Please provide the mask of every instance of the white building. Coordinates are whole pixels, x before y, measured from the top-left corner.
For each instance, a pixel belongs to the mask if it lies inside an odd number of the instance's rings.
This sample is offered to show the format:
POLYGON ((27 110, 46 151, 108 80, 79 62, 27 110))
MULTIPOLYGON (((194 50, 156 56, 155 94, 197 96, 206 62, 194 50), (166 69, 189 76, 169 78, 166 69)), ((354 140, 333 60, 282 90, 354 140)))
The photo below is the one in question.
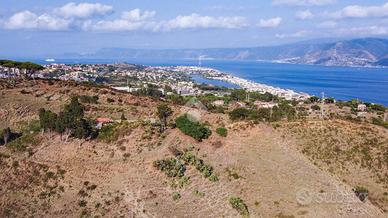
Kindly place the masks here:
POLYGON ((366 111, 367 110, 367 106, 364 104, 360 104, 357 106, 357 110, 360 111, 366 111))

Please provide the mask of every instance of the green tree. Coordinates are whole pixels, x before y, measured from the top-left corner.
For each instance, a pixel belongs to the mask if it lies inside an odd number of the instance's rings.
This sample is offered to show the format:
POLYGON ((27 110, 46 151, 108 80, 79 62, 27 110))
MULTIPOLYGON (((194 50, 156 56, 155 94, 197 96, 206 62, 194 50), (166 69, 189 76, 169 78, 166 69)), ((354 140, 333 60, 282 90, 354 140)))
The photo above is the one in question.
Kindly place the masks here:
POLYGON ((39 115, 40 127, 45 131, 50 130, 48 131, 55 130, 56 126, 57 114, 49 110, 44 110, 46 109, 42 108, 39 111, 39 115))
POLYGON ((75 96, 71 98, 71 102, 67 105, 65 105, 64 112, 65 113, 69 116, 68 117, 73 123, 78 120, 84 117, 84 106, 78 101, 78 97, 75 96))
POLYGON ((244 101, 246 99, 247 93, 245 90, 241 89, 237 89, 232 91, 230 96, 232 100, 239 101, 244 101))
POLYGON ((157 114, 160 120, 161 124, 160 132, 164 132, 164 131, 167 126, 167 118, 173 114, 173 113, 172 109, 166 104, 164 103, 159 105, 158 104, 157 110, 157 114))
POLYGON ((80 119, 77 123, 77 124, 74 130, 72 135, 76 138, 80 139, 84 139, 89 137, 93 135, 93 129, 91 124, 85 119, 80 119))
POLYGON ((229 113, 229 115, 230 119, 234 121, 239 120, 244 120, 248 118, 250 114, 250 111, 248 109, 244 108, 238 108, 236 109, 235 109, 229 113))

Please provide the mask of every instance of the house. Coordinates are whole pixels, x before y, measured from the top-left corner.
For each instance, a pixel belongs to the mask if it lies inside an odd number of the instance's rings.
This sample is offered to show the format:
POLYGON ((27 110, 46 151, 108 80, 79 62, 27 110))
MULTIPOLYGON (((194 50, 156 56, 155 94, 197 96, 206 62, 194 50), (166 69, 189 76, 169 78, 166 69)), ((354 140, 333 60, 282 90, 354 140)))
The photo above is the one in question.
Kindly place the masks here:
POLYGON ((258 108, 267 108, 269 109, 274 107, 279 105, 276 103, 271 102, 267 102, 255 101, 253 104, 258 108))
POLYGON ((223 106, 225 102, 222 100, 217 100, 211 103, 213 104, 211 105, 216 106, 223 106))
POLYGON ((96 126, 97 129, 101 129, 104 125, 109 124, 114 122, 112 119, 108 118, 97 118, 96 121, 97 125, 96 126))
POLYGON ((366 111, 367 110, 367 106, 364 104, 360 104, 357 106, 357 110, 360 111, 366 111))

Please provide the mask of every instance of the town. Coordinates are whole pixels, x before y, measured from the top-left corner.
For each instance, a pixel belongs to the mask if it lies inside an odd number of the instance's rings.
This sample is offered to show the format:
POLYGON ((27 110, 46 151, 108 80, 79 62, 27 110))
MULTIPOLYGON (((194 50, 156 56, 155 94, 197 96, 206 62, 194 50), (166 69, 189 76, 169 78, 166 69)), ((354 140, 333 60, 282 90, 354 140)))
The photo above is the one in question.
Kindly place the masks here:
MULTIPOLYGON (((144 85, 151 84, 157 86, 165 94, 164 87, 169 87, 177 93, 186 96, 192 96, 209 93, 209 91, 204 91, 199 88, 196 83, 190 76, 197 75, 212 80, 219 80, 236 85, 248 91, 264 93, 269 93, 288 100, 306 100, 311 96, 304 93, 298 93, 292 90, 287 90, 253 82, 221 72, 215 69, 203 67, 191 66, 147 66, 127 64, 123 64, 79 64, 74 65, 60 64, 55 64, 45 65, 43 69, 34 76, 40 78, 66 80, 72 80, 80 82, 97 82, 106 83, 119 90, 131 92, 135 92, 141 89, 144 85)), ((0 77, 14 76, 20 74, 19 69, 4 67, 0 66, 0 77)), ((216 90, 211 93, 220 94, 216 90)))

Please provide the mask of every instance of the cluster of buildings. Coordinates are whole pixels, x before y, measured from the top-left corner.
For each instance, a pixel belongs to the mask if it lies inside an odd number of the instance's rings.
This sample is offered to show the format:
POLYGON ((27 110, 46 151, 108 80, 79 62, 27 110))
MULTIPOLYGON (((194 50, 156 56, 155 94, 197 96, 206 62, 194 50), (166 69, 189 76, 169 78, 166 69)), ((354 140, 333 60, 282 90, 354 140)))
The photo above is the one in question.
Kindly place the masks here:
MULTIPOLYGON (((112 82, 112 86, 119 90, 131 92, 135 92, 146 84, 153 84, 158 87, 169 87, 177 93, 183 96, 205 94, 209 92, 199 89, 191 78, 191 75, 198 75, 211 80, 218 80, 237 85, 242 88, 248 91, 255 91, 263 93, 267 92, 289 100, 304 100, 310 97, 307 93, 298 93, 292 90, 283 89, 254 82, 227 74, 221 72, 217 70, 210 68, 191 66, 146 66, 127 64, 77 64, 73 65, 63 64, 51 64, 45 66, 44 70, 36 73, 35 77, 46 78, 52 78, 62 80, 67 80, 96 82, 99 77, 103 81, 112 82)), ((11 69, 0 67, 0 77, 9 77, 19 74, 20 69, 11 69)))
POLYGON ((24 73, 24 70, 16 68, 11 68, 0 66, 0 78, 7 78, 16 77, 24 73))

